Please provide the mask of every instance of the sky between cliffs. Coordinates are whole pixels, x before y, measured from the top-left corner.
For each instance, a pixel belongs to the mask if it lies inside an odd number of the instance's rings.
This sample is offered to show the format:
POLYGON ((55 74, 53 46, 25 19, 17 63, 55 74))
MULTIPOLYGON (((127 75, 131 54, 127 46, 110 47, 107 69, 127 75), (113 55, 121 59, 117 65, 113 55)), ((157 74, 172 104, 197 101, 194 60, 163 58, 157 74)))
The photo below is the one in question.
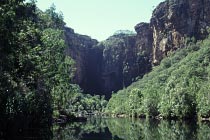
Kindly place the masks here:
POLYGON ((110 36, 117 30, 129 30, 134 31, 134 26, 141 22, 149 22, 150 18, 151 18, 152 12, 157 5, 164 0, 37 0, 37 5, 41 10, 45 10, 50 7, 54 3, 55 7, 56 5, 57 12, 62 12, 64 16, 64 20, 68 26, 74 29, 74 31, 80 34, 88 35, 95 39, 99 40, 99 41, 107 39, 110 36))

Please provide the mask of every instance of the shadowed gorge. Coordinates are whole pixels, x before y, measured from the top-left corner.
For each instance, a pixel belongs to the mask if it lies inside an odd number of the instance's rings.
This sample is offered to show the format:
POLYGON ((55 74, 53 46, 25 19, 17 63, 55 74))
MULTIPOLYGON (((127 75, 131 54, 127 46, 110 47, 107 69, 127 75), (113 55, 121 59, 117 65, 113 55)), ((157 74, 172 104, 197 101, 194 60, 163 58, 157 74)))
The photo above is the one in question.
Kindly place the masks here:
POLYGON ((159 65, 162 59, 178 49, 185 47, 186 38, 193 37, 195 41, 197 40, 204 39, 208 34, 207 29, 210 24, 210 19, 208 15, 210 11, 210 2, 207 0, 167 0, 159 4, 154 10, 151 18, 150 23, 140 23, 135 26, 136 33, 128 33, 120 32, 110 37, 106 41, 99 42, 87 36, 85 36, 74 33, 72 29, 66 28, 65 32, 66 34, 66 41, 69 47, 67 49, 67 55, 70 55, 76 62, 76 74, 74 78, 74 82, 80 85, 84 92, 92 94, 105 94, 107 98, 110 98, 112 92, 117 91, 126 87, 151 70, 153 65, 159 65))
MULTIPOLYGON (((147 47, 150 41, 148 41, 142 45, 141 40, 137 40, 137 36, 133 33, 134 34, 126 34, 122 33, 114 35, 110 37, 106 40, 98 43, 96 40, 94 40, 87 36, 82 36, 74 33, 72 29, 66 28, 66 41, 69 47, 67 48, 66 53, 72 57, 76 62, 76 74, 73 80, 82 87, 83 91, 92 94, 99 94, 103 95, 105 94, 107 98, 111 98, 111 93, 123 88, 131 84, 138 77, 142 77, 146 72, 150 71, 151 67, 151 56, 150 51, 153 49, 147 47)), ((150 35, 146 35, 138 38, 143 40, 150 35)))

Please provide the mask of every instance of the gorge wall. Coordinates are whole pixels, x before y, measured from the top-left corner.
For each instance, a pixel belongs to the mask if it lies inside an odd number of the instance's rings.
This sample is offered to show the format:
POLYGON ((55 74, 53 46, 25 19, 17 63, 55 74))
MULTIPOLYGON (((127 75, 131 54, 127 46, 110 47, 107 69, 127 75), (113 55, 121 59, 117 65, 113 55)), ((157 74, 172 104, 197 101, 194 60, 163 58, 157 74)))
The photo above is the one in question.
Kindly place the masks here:
POLYGON ((153 63, 155 64, 159 64, 160 60, 165 56, 167 56, 170 51, 173 51, 179 48, 184 47, 185 43, 185 38, 188 37, 194 37, 196 41, 197 40, 204 39, 208 33, 207 34, 207 30, 210 24, 210 1, 208 0, 167 0, 164 2, 160 3, 157 7, 153 12, 150 24, 151 29, 152 27, 153 39, 153 63))
MULTIPOLYGON (((111 97, 111 93, 129 85, 134 81, 136 77, 140 77, 142 76, 151 69, 151 49, 152 51, 151 41, 147 40, 149 35, 151 36, 151 34, 144 34, 144 32, 138 31, 141 35, 137 40, 137 36, 132 34, 133 35, 122 34, 114 35, 110 37, 106 40, 102 42, 98 42, 90 37, 74 33, 73 29, 69 28, 65 28, 65 32, 66 42, 68 46, 66 50, 66 54, 71 56, 75 60, 76 64, 76 72, 73 81, 79 85, 83 89, 85 93, 105 95, 107 98, 111 97), (143 42, 149 42, 147 43, 140 44, 143 42)), ((145 23, 146 27, 138 27, 144 29, 142 28, 148 29, 149 25, 145 23)))
POLYGON ((66 53, 72 57, 76 62, 76 73, 74 78, 74 82, 80 85, 84 92, 92 94, 98 94, 105 95, 108 99, 111 95, 112 91, 116 91, 127 86, 140 77, 151 70, 153 65, 158 65, 162 59, 170 54, 171 52, 176 50, 185 46, 185 41, 187 37, 192 37, 196 40, 204 39, 208 34, 208 28, 210 24, 210 0, 167 0, 161 3, 154 9, 150 23, 140 23, 135 26, 136 34, 125 34, 123 33, 111 36, 106 41, 99 42, 87 36, 81 35, 74 33, 73 29, 65 28, 66 42, 68 46, 66 53))

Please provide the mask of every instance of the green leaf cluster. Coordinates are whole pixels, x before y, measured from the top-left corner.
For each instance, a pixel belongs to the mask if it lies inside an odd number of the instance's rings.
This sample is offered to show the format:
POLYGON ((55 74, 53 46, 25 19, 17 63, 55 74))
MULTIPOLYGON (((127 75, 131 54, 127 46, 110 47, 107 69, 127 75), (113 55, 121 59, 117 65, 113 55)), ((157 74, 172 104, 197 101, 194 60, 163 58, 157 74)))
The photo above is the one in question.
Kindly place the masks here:
POLYGON ((55 13, 55 7, 52 7, 44 12, 38 9, 35 2, 25 2, 25 0, 1 0, 0 3, 0 117, 1 115, 0 121, 9 122, 25 118, 28 120, 32 117, 30 124, 42 123, 46 122, 50 124, 52 120, 52 112, 58 110, 62 110, 68 103, 70 95, 74 93, 77 87, 71 84, 70 83, 75 70, 74 61, 69 57, 65 55, 64 51, 66 47, 64 39, 64 24, 62 14, 55 13))

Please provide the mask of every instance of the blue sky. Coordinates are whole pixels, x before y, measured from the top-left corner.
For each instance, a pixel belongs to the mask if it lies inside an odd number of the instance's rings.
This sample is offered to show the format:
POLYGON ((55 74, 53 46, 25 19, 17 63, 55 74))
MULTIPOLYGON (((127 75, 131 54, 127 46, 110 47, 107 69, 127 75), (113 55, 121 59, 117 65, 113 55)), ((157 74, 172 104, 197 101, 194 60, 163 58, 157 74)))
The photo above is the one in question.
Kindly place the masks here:
POLYGON ((99 41, 104 40, 114 33, 115 31, 120 30, 134 30, 135 25, 141 22, 149 22, 153 10, 158 4, 165 0, 37 0, 37 4, 40 9, 44 10, 50 7, 54 3, 58 12, 62 12, 64 16, 64 20, 67 24, 67 25, 75 30, 75 32, 86 35, 88 35, 95 39, 98 39, 99 41))

